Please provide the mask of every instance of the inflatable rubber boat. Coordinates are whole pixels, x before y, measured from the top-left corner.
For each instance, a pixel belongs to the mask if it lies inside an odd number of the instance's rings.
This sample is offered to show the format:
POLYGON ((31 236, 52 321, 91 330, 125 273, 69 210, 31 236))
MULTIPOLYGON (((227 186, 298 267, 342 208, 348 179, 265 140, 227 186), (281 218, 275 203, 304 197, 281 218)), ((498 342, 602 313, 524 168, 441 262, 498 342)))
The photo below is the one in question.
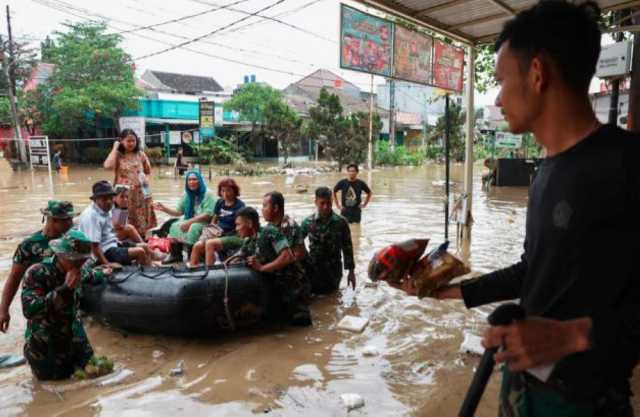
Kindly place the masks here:
POLYGON ((266 280, 258 273, 243 265, 226 267, 221 266, 212 268, 160 267, 127 267, 115 273, 102 285, 84 285, 81 306, 83 311, 103 322, 119 328, 134 332, 151 333, 180 336, 193 335, 211 335, 222 330, 249 326, 264 319, 270 309, 270 290, 266 280))

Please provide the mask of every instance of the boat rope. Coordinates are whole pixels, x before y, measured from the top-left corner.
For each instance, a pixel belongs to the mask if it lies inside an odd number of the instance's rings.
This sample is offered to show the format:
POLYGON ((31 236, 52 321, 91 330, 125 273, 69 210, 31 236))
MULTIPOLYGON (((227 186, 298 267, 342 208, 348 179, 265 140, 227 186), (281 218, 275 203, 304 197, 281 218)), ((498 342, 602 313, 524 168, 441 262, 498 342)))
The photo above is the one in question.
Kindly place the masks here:
POLYGON ((223 302, 224 302, 225 311, 229 325, 234 332, 236 330, 235 323, 231 314, 229 306, 229 299, 228 295, 229 285, 229 269, 227 265, 223 263, 225 272, 225 290, 223 302))

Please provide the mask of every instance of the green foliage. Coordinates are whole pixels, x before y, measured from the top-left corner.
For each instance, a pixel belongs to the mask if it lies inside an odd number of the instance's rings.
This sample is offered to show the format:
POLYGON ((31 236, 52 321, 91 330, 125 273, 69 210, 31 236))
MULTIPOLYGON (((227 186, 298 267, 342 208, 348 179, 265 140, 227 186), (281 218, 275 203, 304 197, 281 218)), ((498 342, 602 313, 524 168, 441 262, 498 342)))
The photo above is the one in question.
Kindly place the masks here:
POLYGON ((84 158, 86 162, 96 164, 102 164, 105 160, 112 148, 104 147, 87 147, 84 151, 85 158, 84 158))
MULTIPOLYGON (((369 115, 365 113, 359 113, 347 116, 343 114, 343 108, 337 95, 328 93, 324 87, 320 93, 317 106, 310 108, 309 112, 311 120, 306 131, 311 137, 316 139, 323 148, 324 154, 330 159, 338 162, 338 169, 341 170, 343 166, 349 163, 362 163, 366 158, 369 133, 369 115)), ((375 114, 373 122, 373 139, 377 138, 382 125, 379 115, 375 114)))
MULTIPOLYGON (((465 136, 463 130, 466 119, 466 114, 462 111, 461 107, 454 102, 450 102, 449 112, 450 116, 450 156, 453 161, 460 162, 464 160, 465 152, 465 136)), ((444 158, 444 150, 445 126, 446 120, 444 114, 438 120, 431 134, 430 141, 442 139, 443 147, 430 147, 430 156, 435 156, 435 159, 444 158)))
POLYGON ((209 164, 215 163, 219 164, 244 163, 245 161, 243 157, 239 152, 235 150, 232 144, 222 138, 216 137, 215 139, 199 146, 198 155, 201 162, 209 164))
POLYGON ((489 89, 496 86, 495 75, 495 46, 492 44, 484 44, 476 46, 475 69, 475 89, 483 94, 489 89))
POLYGON ((3 96, 0 96, 0 122, 4 124, 11 124, 12 126, 12 120, 10 103, 8 98, 3 96))
MULTIPOLYGON (((37 51, 34 49, 29 47, 27 42, 23 43, 14 41, 12 44, 14 55, 14 63, 11 68, 13 69, 13 75, 15 76, 16 86, 18 91, 30 77, 34 67, 37 62, 37 51)), ((2 72, 0 75, 0 91, 4 94, 6 94, 8 87, 8 81, 5 75, 4 68, 4 63, 2 63, 2 72)), ((10 45, 8 40, 4 40, 2 45, 3 51, 8 51, 10 45)))
POLYGON ((252 83, 241 87, 240 91, 235 94, 231 99, 224 103, 224 109, 239 112, 241 120, 249 121, 255 124, 263 124, 265 121, 265 110, 269 103, 280 100, 282 96, 280 92, 267 85, 252 83))
POLYGON ((375 156, 376 165, 399 166, 411 165, 416 166, 421 165, 424 160, 424 153, 419 151, 411 151, 403 146, 397 146, 392 150, 388 142, 379 140, 376 145, 375 156))
POLYGON ((284 163, 286 164, 290 154, 298 150, 302 134, 301 130, 302 124, 302 120, 294 110, 286 103, 281 99, 271 100, 264 109, 265 127, 265 133, 267 137, 272 140, 276 140, 284 157, 284 163))
POLYGON ((100 117, 116 120, 128 109, 135 109, 141 92, 135 85, 133 63, 130 56, 119 47, 122 39, 119 35, 106 33, 107 29, 104 23, 90 23, 66 24, 67 32, 56 32, 57 40, 46 46, 46 54, 52 63, 56 65, 56 69, 50 79, 36 91, 28 93, 25 99, 35 122, 39 121, 47 134, 55 136, 73 136, 80 130, 91 132, 95 127, 96 118, 100 117))

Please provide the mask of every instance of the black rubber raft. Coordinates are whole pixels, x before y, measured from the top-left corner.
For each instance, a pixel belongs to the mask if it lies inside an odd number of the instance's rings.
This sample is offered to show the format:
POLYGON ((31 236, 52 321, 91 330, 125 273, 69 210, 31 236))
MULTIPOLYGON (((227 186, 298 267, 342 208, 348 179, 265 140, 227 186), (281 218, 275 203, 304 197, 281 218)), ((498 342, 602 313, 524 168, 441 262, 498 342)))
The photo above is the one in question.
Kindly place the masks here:
POLYGON ((133 332, 152 333, 178 336, 201 335, 211 335, 219 331, 249 326, 265 319, 272 307, 269 287, 266 280, 258 273, 244 266, 232 266, 227 269, 221 266, 214 268, 197 268, 191 269, 175 267, 128 267, 116 273, 104 284, 84 286, 81 306, 82 310, 101 321, 118 328, 133 332))

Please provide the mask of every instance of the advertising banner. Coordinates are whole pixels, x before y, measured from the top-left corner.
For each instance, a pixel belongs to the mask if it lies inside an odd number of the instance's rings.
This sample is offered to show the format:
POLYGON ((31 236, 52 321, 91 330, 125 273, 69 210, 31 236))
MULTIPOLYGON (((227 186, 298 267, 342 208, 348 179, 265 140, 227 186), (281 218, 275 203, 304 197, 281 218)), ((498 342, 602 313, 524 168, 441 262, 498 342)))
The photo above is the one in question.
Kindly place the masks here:
POLYGON ((352 8, 342 5, 341 10, 340 49, 340 64, 341 68, 369 73, 384 76, 392 76, 393 26, 392 22, 376 17, 352 8))
POLYGON ((394 48, 394 77, 421 84, 433 84, 432 64, 433 38, 407 29, 401 26, 395 25, 394 48))
POLYGON ((457 92, 462 92, 463 86, 464 50, 435 39, 434 46, 434 79, 433 83, 436 87, 457 92))
POLYGON ((212 138, 215 133, 215 103, 212 101, 199 101, 199 127, 200 137, 203 139, 208 138, 212 138))

